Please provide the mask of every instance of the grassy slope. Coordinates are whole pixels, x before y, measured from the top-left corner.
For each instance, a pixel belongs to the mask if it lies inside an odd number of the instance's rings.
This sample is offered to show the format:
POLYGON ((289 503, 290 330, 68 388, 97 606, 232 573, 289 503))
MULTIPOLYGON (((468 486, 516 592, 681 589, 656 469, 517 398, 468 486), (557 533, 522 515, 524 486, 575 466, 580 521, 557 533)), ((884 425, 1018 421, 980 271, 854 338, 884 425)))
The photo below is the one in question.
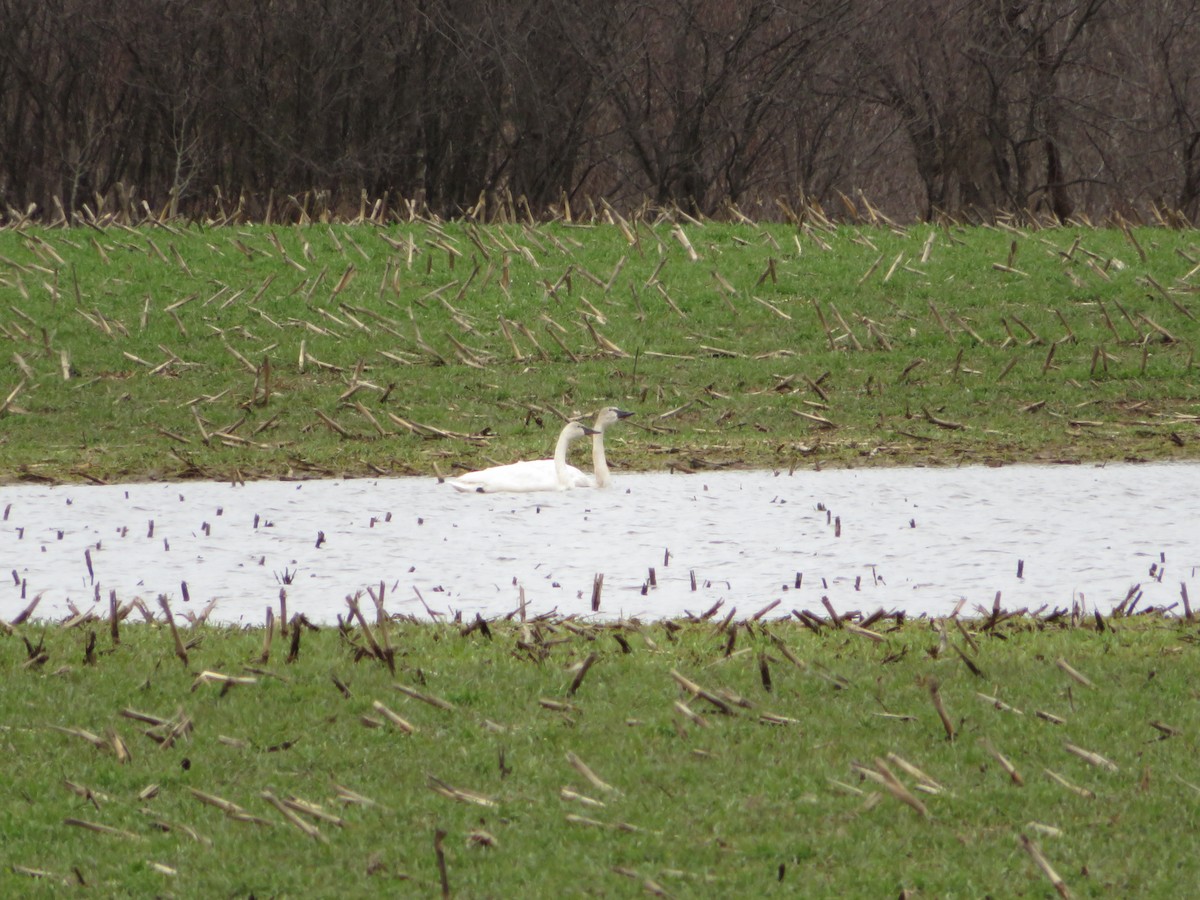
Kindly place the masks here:
POLYGON ((636 424, 612 435, 614 462, 633 468, 1056 459, 1195 458, 1197 413, 1195 266, 1200 250, 1194 232, 1139 229, 1133 244, 1122 231, 1066 229, 1019 234, 989 229, 829 229, 710 224, 683 229, 699 258, 692 261, 670 225, 491 227, 417 222, 384 230, 367 226, 0 232, 1 326, 28 372, 12 359, 1 394, 25 383, 2 420, 0 469, 10 477, 129 479, 200 476, 415 473, 549 453, 561 413, 588 412, 611 401, 637 411, 636 424), (389 417, 478 439, 440 438, 389 417), (263 360, 270 360, 270 395, 264 391, 263 360), (61 376, 64 351, 73 376, 61 376))
POLYGON ((400 627, 389 638, 398 649, 396 678, 329 630, 304 635, 299 660, 285 665, 279 642, 258 683, 230 690, 192 680, 204 668, 237 675, 260 654, 262 634, 200 629, 187 672, 172 655, 169 632, 127 625, 118 649, 102 633, 96 664, 83 666, 85 629, 25 630, 35 643, 44 638, 48 660, 30 668, 17 638, 0 640, 0 665, 7 688, 0 699, 0 745, 8 762, 0 824, 3 893, 55 895, 78 877, 100 891, 189 896, 348 896, 380 891, 428 895, 439 890, 433 833, 442 828, 450 883, 457 896, 637 895, 648 878, 676 896, 891 896, 906 888, 925 896, 1050 895, 1050 884, 1021 847, 1019 835, 1031 837, 1078 896, 1170 896, 1200 878, 1200 863, 1184 839, 1197 825, 1193 763, 1200 719, 1194 701, 1194 629, 1176 624, 1127 622, 1101 634, 1081 629, 1034 632, 1025 621, 976 636, 977 652, 951 627, 950 639, 982 672, 976 677, 927 625, 887 633, 883 644, 835 630, 816 637, 796 625, 772 625, 807 670, 795 669, 758 627, 740 628, 732 657, 713 623, 691 625, 670 637, 662 626, 623 630, 632 652, 622 654, 609 629, 496 626, 492 640, 448 627, 400 627), (890 768, 929 810, 926 820, 851 768, 896 753, 938 782, 941 792, 924 794, 896 762, 890 768), (320 839, 303 836, 259 796, 263 790, 318 802, 345 820, 344 829, 320 822, 320 839), (130 708, 169 719, 186 713, 195 723, 189 737, 165 749, 140 734, 146 726, 119 715, 130 708), (753 704, 728 717, 676 688, 672 668, 713 691, 731 690, 753 704), (52 725, 118 733, 132 752, 127 764, 52 725), (192 797, 189 787, 221 796, 270 824, 239 823, 192 797), (415 734, 363 726, 377 699, 415 726, 415 734), (495 807, 456 802, 430 790, 430 776, 494 800, 495 807), (925 684, 937 677, 957 736, 948 742, 925 684), (449 712, 407 697, 391 688, 398 681, 453 703, 449 712), (574 697, 565 695, 576 663, 591 652, 598 657, 574 697), (595 787, 567 762, 573 752, 616 792, 595 787), (1118 768, 1098 767, 1065 750, 1067 741, 1102 755, 1118 768), (367 796, 378 805, 340 805, 335 798, 338 784, 367 796), (64 824, 71 817, 128 831, 117 837, 64 824), (983 741, 1010 759, 1025 783, 1016 787, 983 741), (561 798, 563 786, 607 804, 597 808, 561 798), (1045 775, 1047 767, 1095 796, 1081 797, 1045 775), (1062 657, 1094 683, 1084 687, 1055 664, 1062 657), (686 720, 674 703, 683 698, 707 726, 686 720), (1021 712, 994 708, 976 693, 1000 697, 1021 712), (64 779, 95 792, 95 804, 66 788, 64 779), (41 881, 13 871, 13 864, 51 873, 41 881), (791 718, 792 724, 763 724, 763 712, 791 718), (496 839, 492 848, 470 843, 478 831, 496 839), (773 690, 763 688, 760 662, 765 659, 773 690), (545 707, 543 698, 571 704, 565 712, 545 707), (336 689, 331 674, 350 686, 349 699, 336 689), (1037 710, 1060 716, 1062 725, 1037 717, 1037 710))

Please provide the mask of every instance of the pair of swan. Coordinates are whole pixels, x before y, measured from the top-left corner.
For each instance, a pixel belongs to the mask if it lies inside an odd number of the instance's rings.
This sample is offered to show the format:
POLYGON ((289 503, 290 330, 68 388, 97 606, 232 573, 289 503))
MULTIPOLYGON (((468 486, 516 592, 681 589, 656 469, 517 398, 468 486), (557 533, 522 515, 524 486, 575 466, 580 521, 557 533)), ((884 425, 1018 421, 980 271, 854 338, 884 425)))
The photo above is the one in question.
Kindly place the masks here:
POLYGON ((577 422, 569 422, 560 433, 553 458, 517 462, 468 473, 448 481, 459 492, 477 492, 482 493, 505 492, 559 491, 575 488, 606 488, 611 481, 604 448, 604 433, 607 427, 633 414, 615 407, 604 407, 598 414, 593 427, 589 428, 577 422), (565 461, 570 442, 586 435, 593 435, 593 474, 585 473, 565 461))

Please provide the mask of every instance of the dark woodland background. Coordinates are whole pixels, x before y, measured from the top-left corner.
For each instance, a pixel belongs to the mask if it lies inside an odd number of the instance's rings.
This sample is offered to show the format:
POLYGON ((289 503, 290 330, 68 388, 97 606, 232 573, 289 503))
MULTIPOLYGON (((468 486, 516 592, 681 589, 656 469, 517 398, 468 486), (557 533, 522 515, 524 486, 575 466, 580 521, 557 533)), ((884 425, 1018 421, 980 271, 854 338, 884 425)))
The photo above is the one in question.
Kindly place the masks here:
POLYGON ((697 215, 725 216, 733 205, 750 218, 777 219, 806 201, 845 214, 840 193, 904 221, 941 216, 983 220, 1002 214, 1196 222, 1200 213, 1200 0, 747 0, 0 0, 0 218, 60 221, 116 208, 190 217, 295 218, 305 210, 353 216, 366 198, 442 216, 496 208, 539 219, 608 204, 621 211, 663 205, 697 215))

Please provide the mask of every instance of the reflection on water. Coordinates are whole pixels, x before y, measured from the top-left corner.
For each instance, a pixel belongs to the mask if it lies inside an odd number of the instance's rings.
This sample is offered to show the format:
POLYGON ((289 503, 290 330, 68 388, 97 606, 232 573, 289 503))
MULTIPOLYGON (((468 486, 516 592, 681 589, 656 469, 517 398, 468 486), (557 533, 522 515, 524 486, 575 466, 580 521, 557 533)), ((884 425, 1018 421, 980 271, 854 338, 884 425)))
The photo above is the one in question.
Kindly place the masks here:
POLYGON ((515 495, 460 494, 430 478, 230 484, 198 483, 0 488, 0 617, 11 619, 40 593, 37 618, 56 619, 100 601, 105 615, 111 590, 121 602, 167 595, 176 611, 198 611, 215 599, 214 621, 260 624, 285 586, 288 610, 326 623, 345 610, 345 596, 384 584, 387 610, 422 617, 434 612, 492 617, 514 611, 523 587, 529 613, 590 614, 594 577, 603 573, 600 616, 658 618, 703 612, 719 601, 747 616, 778 600, 773 616, 804 608, 824 614, 823 597, 839 612, 906 609, 910 614, 945 615, 964 599, 964 611, 991 606, 998 591, 1005 608, 1069 607, 1076 601, 1106 613, 1139 585, 1139 607, 1179 604, 1184 583, 1200 608, 1200 534, 1194 511, 1200 488, 1200 464, 840 470, 786 474, 741 471, 691 475, 619 474, 611 490, 515 495))

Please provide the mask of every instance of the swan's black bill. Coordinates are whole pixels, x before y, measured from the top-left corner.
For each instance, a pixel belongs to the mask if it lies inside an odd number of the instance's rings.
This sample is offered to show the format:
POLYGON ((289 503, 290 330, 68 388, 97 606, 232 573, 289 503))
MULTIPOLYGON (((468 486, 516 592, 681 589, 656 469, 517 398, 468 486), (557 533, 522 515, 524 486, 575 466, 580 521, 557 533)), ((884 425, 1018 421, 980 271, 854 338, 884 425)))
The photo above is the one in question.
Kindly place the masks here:
POLYGON ((619 409, 616 409, 615 412, 619 419, 627 418, 635 414, 631 412, 619 409))

